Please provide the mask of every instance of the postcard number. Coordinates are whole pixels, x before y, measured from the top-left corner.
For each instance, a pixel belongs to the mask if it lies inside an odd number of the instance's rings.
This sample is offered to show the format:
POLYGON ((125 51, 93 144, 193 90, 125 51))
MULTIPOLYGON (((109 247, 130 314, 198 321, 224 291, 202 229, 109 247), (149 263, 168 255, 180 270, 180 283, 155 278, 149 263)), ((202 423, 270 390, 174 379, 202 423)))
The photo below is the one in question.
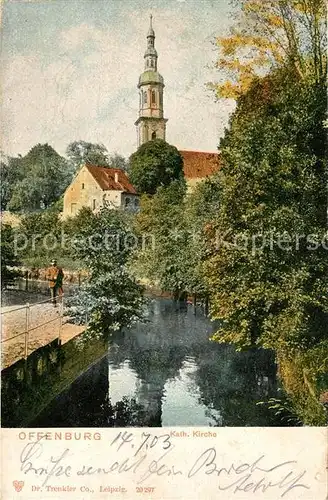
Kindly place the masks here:
POLYGON ((155 488, 153 487, 136 487, 136 492, 139 493, 153 493, 155 490, 155 488))

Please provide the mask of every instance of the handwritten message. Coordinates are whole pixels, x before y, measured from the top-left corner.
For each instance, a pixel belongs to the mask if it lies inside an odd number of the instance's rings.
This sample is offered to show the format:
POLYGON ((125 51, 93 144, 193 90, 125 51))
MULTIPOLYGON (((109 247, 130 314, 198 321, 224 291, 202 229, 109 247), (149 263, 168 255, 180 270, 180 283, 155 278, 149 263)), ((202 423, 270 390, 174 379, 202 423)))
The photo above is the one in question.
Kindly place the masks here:
POLYGON ((325 429, 220 429, 210 432, 163 429, 108 429, 95 432, 45 431, 32 431, 4 430, 6 439, 14 438, 15 446, 7 456, 5 466, 18 484, 25 483, 20 498, 92 498, 134 498, 138 495, 149 499, 206 498, 204 493, 211 493, 213 498, 316 499, 325 498, 325 465, 324 461, 326 433, 325 429), (309 431, 312 436, 312 457, 309 461, 309 446, 305 447, 304 438, 309 431), (182 487, 191 494, 184 497, 178 489, 182 487), (289 430, 289 440, 279 441, 279 433, 286 439, 289 430), (267 439, 260 442, 264 433, 267 439), (276 441, 272 443, 272 436, 276 441))

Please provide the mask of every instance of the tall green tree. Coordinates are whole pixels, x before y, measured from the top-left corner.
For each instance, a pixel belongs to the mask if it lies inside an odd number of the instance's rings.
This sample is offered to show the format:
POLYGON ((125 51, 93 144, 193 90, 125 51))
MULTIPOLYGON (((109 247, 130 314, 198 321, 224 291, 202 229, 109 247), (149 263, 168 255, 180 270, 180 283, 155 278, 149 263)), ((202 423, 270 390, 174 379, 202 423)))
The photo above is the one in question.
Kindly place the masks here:
POLYGON ((159 188, 154 196, 145 195, 141 199, 141 209, 136 218, 136 231, 142 243, 137 256, 136 268, 140 277, 146 278, 153 284, 164 290, 171 292, 177 298, 186 292, 188 275, 187 271, 189 265, 187 251, 190 235, 185 223, 184 214, 184 206, 185 184, 175 180, 168 186, 159 188))
POLYGON ((20 168, 20 178, 14 183, 10 200, 8 204, 8 209, 14 211, 28 211, 47 208, 59 198, 66 188, 71 179, 71 174, 69 171, 67 161, 62 157, 48 144, 38 144, 31 149, 25 156, 19 159, 15 159, 15 168, 20 168))
POLYGON ((129 176, 132 183, 139 193, 152 195, 156 193, 157 189, 161 186, 168 186, 172 181, 177 180, 183 183, 183 160, 177 148, 160 139, 156 139, 142 144, 137 151, 131 155, 130 160, 129 176))
POLYGON ((80 140, 73 142, 69 144, 66 150, 66 154, 69 160, 70 166, 73 172, 75 172, 80 168, 82 164, 87 163, 92 164, 98 166, 109 166, 109 154, 107 148, 102 144, 92 143, 80 140))
POLYGON ((326 327, 328 304, 327 282, 328 266, 326 244, 327 196, 327 171, 325 165, 326 137, 323 123, 326 115, 326 86, 324 82, 302 81, 293 72, 277 71, 254 84, 245 96, 239 99, 236 111, 232 117, 230 127, 221 143, 222 167, 220 175, 221 191, 221 204, 218 215, 207 229, 208 252, 206 266, 206 277, 211 293, 212 317, 220 320, 222 325, 215 336, 216 341, 236 343, 240 348, 257 344, 268 348, 292 349, 309 347, 327 335, 326 327))
POLYGON ((114 153, 109 156, 109 160, 108 161, 109 167, 119 169, 124 171, 127 172, 129 168, 129 164, 127 160, 124 156, 117 154, 119 153, 114 153))

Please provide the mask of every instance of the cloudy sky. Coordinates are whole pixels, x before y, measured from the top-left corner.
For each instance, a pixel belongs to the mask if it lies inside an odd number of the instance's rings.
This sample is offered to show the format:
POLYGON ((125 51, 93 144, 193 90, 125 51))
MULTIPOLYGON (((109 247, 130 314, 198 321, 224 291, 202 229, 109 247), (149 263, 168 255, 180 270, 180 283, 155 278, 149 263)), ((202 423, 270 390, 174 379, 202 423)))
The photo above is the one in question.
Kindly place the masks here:
POLYGON ((220 78, 213 66, 217 54, 212 43, 214 37, 226 34, 231 21, 229 0, 4 0, 2 12, 2 41, 1 54, 3 99, 1 109, 1 149, 7 154, 24 154, 35 144, 48 142, 62 155, 70 142, 81 139, 86 141, 103 143, 109 150, 127 156, 137 149, 135 124, 138 114, 138 92, 136 87, 139 75, 143 70, 143 60, 150 13, 154 16, 153 24, 156 35, 156 47, 159 55, 158 68, 165 81, 164 106, 167 123, 167 141, 182 149, 215 151, 234 103, 227 101, 216 102, 212 93, 206 89, 206 82, 220 78))

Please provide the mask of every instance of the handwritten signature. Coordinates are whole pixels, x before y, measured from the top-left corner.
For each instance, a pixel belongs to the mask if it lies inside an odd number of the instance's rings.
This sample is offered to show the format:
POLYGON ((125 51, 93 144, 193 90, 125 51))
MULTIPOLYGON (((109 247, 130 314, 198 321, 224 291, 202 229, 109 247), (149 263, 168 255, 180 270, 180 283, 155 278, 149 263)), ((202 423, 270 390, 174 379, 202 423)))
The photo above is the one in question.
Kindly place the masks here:
POLYGON ((141 440, 135 447, 133 433, 120 432, 109 445, 110 456, 122 454, 121 448, 125 446, 125 455, 122 459, 118 457, 114 460, 109 460, 105 466, 96 467, 87 463, 75 468, 68 461, 74 455, 69 448, 64 449, 62 453, 46 458, 45 449, 45 443, 42 438, 37 441, 26 444, 20 455, 21 471, 25 474, 33 474, 43 479, 42 486, 45 486, 52 477, 95 476, 113 474, 122 474, 130 472, 136 475, 136 483, 140 484, 146 481, 151 477, 170 476, 181 476, 189 480, 197 476, 203 475, 210 476, 217 479, 217 488, 221 491, 229 490, 234 493, 241 492, 249 493, 264 492, 273 488, 282 498, 296 488, 310 489, 310 486, 302 482, 307 470, 298 471, 296 460, 282 462, 270 467, 264 467, 270 458, 263 455, 248 463, 233 462, 227 467, 218 464, 220 458, 215 447, 211 447, 202 452, 195 460, 192 456, 186 461, 184 470, 177 466, 174 459, 176 446, 172 443, 169 434, 156 436, 143 432, 141 440))
POLYGON ((288 471, 288 466, 292 464, 297 464, 297 461, 285 461, 269 468, 262 468, 259 464, 263 462, 265 455, 260 456, 252 463, 244 463, 237 465, 233 463, 228 467, 218 467, 216 461, 217 453, 215 448, 211 447, 202 453, 197 459, 187 474, 190 479, 200 472, 218 477, 223 476, 223 481, 226 480, 227 484, 223 485, 219 484, 218 487, 221 491, 231 490, 235 493, 241 491, 254 493, 259 490, 264 493, 270 488, 276 487, 281 490, 281 499, 293 489, 298 488, 310 489, 310 487, 304 484, 298 482, 305 476, 306 471, 299 473, 294 471, 293 469, 288 471), (281 478, 273 482, 267 477, 274 471, 276 471, 281 468, 281 478), (262 473, 260 479, 254 479, 253 474, 257 472, 262 473))

